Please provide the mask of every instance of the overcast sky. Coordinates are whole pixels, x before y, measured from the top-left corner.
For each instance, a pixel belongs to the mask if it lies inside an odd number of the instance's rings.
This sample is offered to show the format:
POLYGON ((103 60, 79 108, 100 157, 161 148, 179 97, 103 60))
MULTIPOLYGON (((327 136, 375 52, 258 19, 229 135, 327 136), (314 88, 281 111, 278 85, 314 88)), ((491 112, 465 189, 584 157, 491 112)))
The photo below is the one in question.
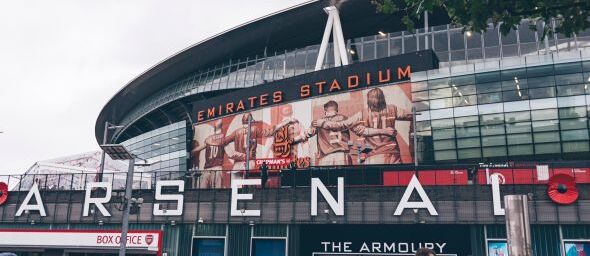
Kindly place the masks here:
POLYGON ((0 174, 13 174, 25 172, 34 162, 99 149, 94 136, 94 125, 99 112, 106 103, 123 85, 146 69, 174 53, 201 40, 237 25, 276 11, 301 3, 306 0, 207 0, 188 0, 170 1, 136 0, 65 1, 59 0, 9 0, 0 2, 0 132, 0 167, 0 174))

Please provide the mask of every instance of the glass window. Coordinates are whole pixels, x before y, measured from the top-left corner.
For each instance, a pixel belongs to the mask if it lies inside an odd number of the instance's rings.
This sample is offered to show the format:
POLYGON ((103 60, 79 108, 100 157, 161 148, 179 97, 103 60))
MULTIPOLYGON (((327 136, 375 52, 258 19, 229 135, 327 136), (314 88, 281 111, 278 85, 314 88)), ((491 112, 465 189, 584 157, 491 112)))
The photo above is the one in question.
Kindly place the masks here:
POLYGON ((561 137, 562 141, 569 141, 584 140, 588 140, 589 137, 587 129, 584 129, 580 130, 575 130, 561 131, 561 137))
POLYGON ((474 85, 465 85, 463 86, 458 86, 454 87, 453 94, 455 96, 472 95, 476 94, 476 86, 474 85))
POLYGON ((570 63, 563 63, 557 64, 554 66, 555 74, 557 75, 561 74, 580 73, 582 72, 582 67, 581 62, 572 62, 570 63))
POLYGON ((502 70, 501 73, 502 80, 511 80, 509 81, 516 80, 521 80, 526 78, 526 69, 522 68, 518 68, 520 69, 516 69, 502 70))
POLYGON ((557 85, 566 85, 579 84, 584 82, 583 79, 583 74, 581 73, 572 73, 574 74, 557 75, 555 76, 555 80, 557 85))
POLYGON ((413 101, 417 101, 428 100, 428 91, 419 91, 421 92, 416 92, 412 93, 412 99, 413 101))
POLYGON ((256 239, 252 239, 252 256, 286 256, 286 243, 285 239, 258 239, 254 238, 256 239))
POLYGON ((532 78, 530 77, 535 77, 544 76, 553 75, 554 73, 553 65, 545 65, 543 66, 528 67, 527 70, 527 77, 532 78))
POLYGON ((534 136, 534 142, 536 143, 555 142, 559 141, 559 133, 557 132, 544 132, 540 133, 534 133, 533 138, 534 136))
POLYGON ((463 107, 458 107, 454 108, 454 116, 456 117, 473 116, 478 114, 478 110, 477 106, 465 106, 463 107))
POLYGON ((448 139, 456 137, 455 136, 455 130, 453 129, 444 129, 440 130, 433 130, 432 132, 434 141, 435 140, 448 139))
POLYGON ((499 36, 498 29, 491 26, 490 26, 484 34, 485 54, 486 58, 495 58, 500 57, 499 46, 499 36))
POLYGON ((509 145, 518 144, 531 144, 532 142, 532 137, 530 133, 525 133, 527 134, 511 134, 507 135, 507 142, 509 145))
POLYGON ((502 90, 502 83, 500 82, 490 82, 488 83, 479 83, 476 85, 478 94, 479 93, 482 93, 497 92, 502 90))
POLYGON ((565 96, 578 95, 585 94, 586 92, 587 85, 581 84, 577 84, 573 85, 568 85, 558 86, 557 89, 557 95, 560 96, 565 96))
POLYGON ((463 96, 453 97, 453 106, 458 107, 474 105, 477 103, 477 99, 476 95, 465 95, 467 96, 463 96))
POLYGON ((377 54, 376 58, 384 58, 389 56, 388 53, 388 44, 387 40, 380 40, 376 42, 376 50, 377 54))
POLYGON ((455 141, 455 140, 450 139, 452 140, 437 140, 433 142, 434 146, 433 145, 434 150, 441 150, 452 149, 456 148, 455 141))
POLYGON ((527 80, 527 84, 529 88, 533 88, 548 87, 555 86, 555 81, 553 76, 546 76, 544 77, 540 77, 528 78, 527 80))
POLYGON ((562 144, 563 150, 564 153, 575 152, 586 152, 590 151, 590 146, 588 142, 586 141, 581 141, 579 142, 566 142, 562 144))
POLYGON ((494 93, 480 94, 476 96, 478 96, 477 101, 480 104, 486 104, 500 102, 502 101, 502 96, 501 92, 496 92, 498 93, 494 93))
POLYGON ((490 125, 482 126, 481 128, 481 132, 482 136, 489 135, 505 134, 504 133, 504 126, 503 124, 499 124, 497 125, 490 125))
POLYGON ((480 146, 480 138, 478 137, 474 137, 476 138, 471 138, 457 139, 457 147, 460 148, 481 147, 480 146))
POLYGON ((555 98, 545 98, 547 99, 542 99, 530 100, 530 108, 533 109, 542 109, 553 108, 557 108, 557 99, 555 98))
POLYGON ((506 132, 509 133, 520 133, 531 132, 531 122, 520 122, 516 123, 512 123, 506 124, 506 132))
POLYGON ((551 131, 558 130, 559 126, 558 127, 559 123, 558 120, 548 120, 544 121, 536 121, 532 123, 533 129, 534 132, 545 131, 551 131))
POLYGON ((392 37, 390 40, 390 56, 393 56, 398 55, 402 53, 402 42, 401 37, 397 36, 399 37, 392 37))
POLYGON ((504 123, 504 115, 502 114, 492 114, 488 115, 481 115, 480 118, 480 123, 483 125, 497 124, 501 124, 504 123))
POLYGON ((494 146, 505 145, 506 143, 506 139, 505 135, 501 135, 497 136, 484 136, 481 138, 482 142, 482 146, 494 146))
POLYGON ((453 116, 453 111, 452 107, 447 109, 431 110, 430 113, 431 119, 437 119, 452 118, 453 116))
POLYGON ((432 90, 433 89, 444 88, 448 88, 450 83, 450 79, 448 78, 444 78, 442 79, 438 79, 428 80, 428 88, 432 90))
POLYGON ((570 118, 574 118, 585 117, 587 112, 586 111, 586 107, 569 107, 567 108, 560 108, 559 111, 559 117, 562 119, 570 118))
POLYGON ((193 245, 192 256, 224 256, 225 239, 221 238, 193 238, 193 245))
POLYGON ((457 86, 466 85, 471 85, 475 83, 475 76, 473 75, 466 75, 462 76, 453 77, 451 82, 457 86))
POLYGON ((465 117, 455 118, 455 126, 460 127, 472 126, 476 126, 479 124, 478 121, 478 117, 476 116, 469 116, 465 117))
POLYGON ((517 90, 524 89, 528 88, 527 80, 525 79, 520 78, 520 79, 515 78, 513 79, 505 80, 501 82, 502 84, 502 90, 506 91, 513 90, 517 90))
POLYGON ((404 38, 404 52, 406 53, 415 52, 417 49, 417 44, 415 35, 411 34, 410 36, 406 35, 404 38))
POLYGON ((306 73, 315 69, 315 66, 319 52, 319 46, 317 45, 312 46, 308 47, 307 51, 306 62, 306 73))
POLYGON ((506 156, 506 147, 502 146, 500 147, 484 147, 483 150, 483 157, 499 157, 506 156))
POLYGON ((457 137, 470 137, 479 136, 480 134, 478 125, 474 127, 460 127, 456 128, 456 133, 457 137))
POLYGON ((416 122, 417 130, 419 131, 430 130, 431 128, 431 126, 430 121, 419 121, 421 122, 416 122))
POLYGON ((305 65, 307 54, 305 49, 299 49, 296 53, 294 68, 295 70, 295 75, 297 75, 305 73, 306 63, 305 65))
POLYGON ((363 45, 363 54, 362 52, 363 61, 366 61, 375 59, 375 42, 373 41, 369 41, 371 42, 364 42, 363 45))
POLYGON ((556 119, 558 118, 557 109, 544 109, 542 110, 537 110, 531 111, 532 120, 541 120, 552 119, 556 119))
POLYGON ((416 102, 412 105, 414 105, 416 109, 416 111, 423 111, 428 110, 430 109, 430 105, 429 101, 423 101, 421 102, 416 102))
POLYGON ((528 111, 524 111, 520 112, 511 112, 505 113, 505 119, 506 123, 520 122, 525 121, 530 121, 530 112, 528 111))
POLYGON ((503 101, 507 102, 512 101, 517 101, 529 99, 528 94, 528 90, 524 89, 520 90, 510 91, 506 91, 502 93, 503 97, 503 101))
POLYGON ((536 144, 534 145, 536 154, 558 154, 561 152, 559 143, 545 143, 543 144, 536 144))
POLYGON ((555 97, 555 88, 553 87, 546 87, 542 88, 539 88, 529 89, 529 97, 532 99, 544 98, 548 98, 555 97))
POLYGON ((478 92, 479 90, 479 84, 489 83, 492 82, 496 82, 501 80, 501 76, 500 72, 497 71, 495 72, 479 73, 475 75, 476 77, 476 81, 478 85, 478 92))
POLYGON ((437 120, 432 120, 432 127, 433 129, 450 128, 454 127, 453 119, 439 119, 437 120))
POLYGON ((451 40, 451 50, 455 51, 456 50, 465 50, 464 39, 464 35, 461 29, 450 29, 449 32, 451 40))
POLYGON ((444 98, 446 99, 431 100, 430 103, 430 109, 431 109, 449 108, 453 106, 453 98, 444 98))
POLYGON ((442 150, 440 151, 436 151, 434 152, 435 158, 435 160, 439 161, 446 160, 452 160, 456 159, 456 151, 454 150, 442 150))
POLYGON ((557 98, 557 102, 559 107, 563 107, 582 106, 587 106, 586 101, 587 103, 586 97, 588 96, 580 95, 578 96, 573 96, 561 97, 557 98))
POLYGON ((532 155, 533 153, 533 146, 529 144, 530 145, 513 145, 508 147, 508 151, 509 155, 513 156, 518 155, 532 155))
POLYGON ((446 30, 442 32, 435 32, 434 35, 434 50, 438 52, 447 52, 448 50, 448 39, 446 30))
POLYGON ((431 90, 429 94, 430 99, 435 99, 442 98, 451 97, 451 88, 442 88, 444 89, 431 90))
POLYGON ((421 82, 412 82, 411 88, 412 86, 412 92, 421 91, 426 90, 428 85, 427 82, 423 81, 421 82))
POLYGON ((560 124, 561 130, 566 130, 583 129, 587 128, 587 118, 577 118, 575 119, 570 119, 560 120, 560 124))
POLYGON ((481 158, 481 152, 479 147, 477 148, 459 149, 458 151, 458 155, 460 159, 476 159, 481 158))

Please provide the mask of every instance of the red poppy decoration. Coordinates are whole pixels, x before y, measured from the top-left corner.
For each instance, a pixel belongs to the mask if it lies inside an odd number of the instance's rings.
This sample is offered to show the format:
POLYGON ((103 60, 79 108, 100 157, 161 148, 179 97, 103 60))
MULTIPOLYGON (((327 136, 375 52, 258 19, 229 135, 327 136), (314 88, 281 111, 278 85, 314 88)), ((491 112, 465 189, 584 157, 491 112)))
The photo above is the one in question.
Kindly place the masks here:
POLYGON ((0 182, 0 205, 2 205, 7 201, 8 195, 8 185, 6 183, 2 182, 0 182))
POLYGON ((565 205, 571 204, 575 202, 578 198, 579 194, 578 190, 576 186, 575 179, 571 176, 567 174, 554 174, 549 180, 548 194, 552 201, 558 204, 565 205))

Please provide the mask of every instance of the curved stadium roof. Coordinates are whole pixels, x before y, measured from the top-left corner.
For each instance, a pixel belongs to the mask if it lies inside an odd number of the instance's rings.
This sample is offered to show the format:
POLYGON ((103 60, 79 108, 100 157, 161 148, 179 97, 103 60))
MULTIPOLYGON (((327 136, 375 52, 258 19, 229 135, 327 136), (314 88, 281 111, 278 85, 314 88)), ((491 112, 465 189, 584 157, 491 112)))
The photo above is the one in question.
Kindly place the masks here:
MULTIPOLYGON (((233 28, 197 43, 175 54, 155 65, 132 80, 113 96, 103 108, 98 116, 95 126, 95 136, 98 142, 102 144, 102 135, 105 121, 118 124, 140 103, 171 84, 182 79, 188 75, 195 72, 231 59, 244 58, 265 51, 271 52, 292 49, 320 43, 327 17, 323 8, 334 4, 339 8, 345 39, 374 35, 379 31, 391 32, 404 30, 406 26, 401 23, 398 15, 387 15, 377 14, 369 0, 348 0, 342 1, 314 0, 269 15, 233 28)), ((441 12, 436 12, 430 16, 430 26, 448 23, 448 18, 441 12)), ((168 124, 147 120, 152 125, 143 132, 168 124)), ((118 134, 126 131, 133 123, 129 123, 118 134)), ((203 100, 207 96, 201 96, 203 100)), ((190 112, 186 107, 185 111, 190 112)))

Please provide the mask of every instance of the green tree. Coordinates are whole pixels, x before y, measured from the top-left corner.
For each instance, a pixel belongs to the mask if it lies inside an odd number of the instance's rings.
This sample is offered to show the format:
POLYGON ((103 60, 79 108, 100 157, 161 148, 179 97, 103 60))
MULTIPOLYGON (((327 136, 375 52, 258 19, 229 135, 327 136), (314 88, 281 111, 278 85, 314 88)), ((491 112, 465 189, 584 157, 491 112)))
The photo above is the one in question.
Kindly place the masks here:
POLYGON ((458 26, 463 27, 464 31, 482 32, 486 30, 490 21, 505 36, 512 30, 516 29, 522 20, 529 20, 529 29, 537 31, 537 24, 544 24, 542 33, 543 37, 557 33, 563 34, 568 37, 572 37, 573 35, 590 27, 588 18, 590 10, 590 0, 371 0, 372 4, 376 7, 378 13, 403 15, 401 19, 409 31, 413 31, 415 25, 425 11, 442 10, 447 13, 452 23, 458 26), (552 24, 553 20, 556 25, 554 30, 552 24))

